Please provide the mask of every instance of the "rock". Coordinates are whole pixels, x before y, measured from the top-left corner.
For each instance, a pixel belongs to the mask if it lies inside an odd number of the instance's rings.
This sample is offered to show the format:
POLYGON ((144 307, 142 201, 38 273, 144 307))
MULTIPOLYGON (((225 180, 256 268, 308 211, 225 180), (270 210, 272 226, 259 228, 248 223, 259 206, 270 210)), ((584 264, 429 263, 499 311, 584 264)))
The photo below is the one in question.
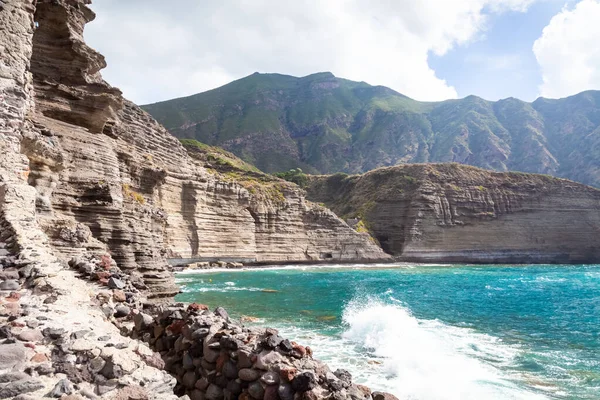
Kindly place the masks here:
POLYGON ((214 314, 219 316, 225 320, 225 321, 229 321, 229 316, 226 310, 222 307, 218 307, 214 310, 214 314))
POLYGON ((248 388, 248 392, 252 398, 256 399, 257 400, 263 400, 265 392, 265 391, 261 383, 257 381, 250 384, 248 388))
POLYGON ((208 387, 210 383, 206 377, 201 377, 201 378, 197 380, 195 384, 195 388, 202 391, 205 391, 208 387))
POLYGON ((294 349, 293 348, 290 341, 288 339, 284 339, 279 345, 281 349, 285 352, 290 352, 294 349))
MULTIPOLYGON (((11 268, 0 271, 0 280, 9 280, 16 281, 20 278, 19 273, 19 271, 13 268, 11 268)), ((11 290, 11 289, 3 289, 6 290, 11 290)), ((17 289, 13 289, 12 290, 16 290, 17 289)))
POLYGON ((278 394, 280 399, 283 400, 294 400, 294 392, 291 385, 287 383, 281 383, 278 388, 278 394))
POLYGON ((352 383, 352 376, 349 371, 342 369, 337 369, 333 374, 339 379, 343 381, 348 384, 348 385, 352 383))
MULTIPOLYGON (((195 389, 190 394, 189 400, 204 400, 207 398, 206 397, 205 393, 199 390, 195 389)), ((184 398, 188 396, 183 396, 183 397, 179 398, 184 400, 186 399, 184 398)))
POLYGON ((192 340, 200 340, 205 338, 209 333, 209 329, 205 328, 200 328, 192 332, 192 340))
POLYGON ((133 318, 134 322, 135 328, 137 331, 141 331, 152 325, 153 321, 153 319, 150 315, 143 313, 139 313, 133 316, 135 317, 133 318))
POLYGON ((28 320, 26 323, 27 327, 33 329, 37 328, 39 326, 39 322, 36 320, 28 320))
POLYGON ((224 396, 223 395, 223 388, 222 390, 219 386, 212 384, 210 384, 207 389, 206 392, 206 399, 209 400, 222 400, 224 396))
POLYGON ((22 372, 7 372, 9 373, 0 374, 0 384, 3 383, 7 383, 15 381, 17 381, 30 378, 30 376, 22 372))
POLYGON ((258 355, 256 359, 255 366, 256 368, 264 370, 268 370, 270 365, 279 363, 283 361, 283 356, 277 352, 273 351, 269 351, 265 350, 258 355))
POLYGON ((314 373, 309 371, 305 371, 297 375, 296 376, 291 383, 293 389, 297 392, 305 392, 311 390, 316 387, 318 382, 316 377, 314 373))
POLYGON ((238 369, 236 365, 233 361, 229 360, 224 365, 222 369, 222 373, 227 379, 232 380, 237 378, 239 373, 238 369))
POLYGON ((241 380, 249 382, 254 381, 260 378, 260 372, 256 370, 248 368, 243 368, 245 369, 240 369, 238 375, 241 380))
POLYGON ((287 382, 291 382, 294 379, 298 372, 296 368, 291 367, 289 368, 281 368, 280 371, 280 378, 287 382))
POLYGON ((39 330, 25 330, 23 331, 17 335, 17 338, 22 341, 31 342, 38 342, 42 340, 43 340, 44 336, 39 330))
POLYGON ((126 297, 125 293, 121 290, 113 290, 113 300, 116 302, 124 302, 126 301, 126 297))
POLYGON ((377 391, 372 393, 372 399, 375 400, 399 400, 397 397, 389 393, 381 392, 377 392, 377 391))
POLYGON ((31 359, 30 361, 37 363, 41 363, 48 362, 49 360, 48 356, 46 354, 42 353, 36 353, 31 359))
POLYGON ((53 340, 55 340, 59 339, 65 335, 65 330, 61 328, 45 328, 42 332, 44 336, 49 338, 53 340))
POLYGON ((188 371, 183 375, 181 383, 188 389, 193 389, 197 380, 195 371, 188 371))
POLYGON ((54 387, 51 391, 50 393, 50 397, 59 398, 64 395, 69 395, 74 392, 73 391, 73 387, 71 383, 68 379, 61 379, 54 387))
POLYGON ((267 385, 271 386, 272 385, 278 385, 280 381, 280 377, 279 376, 276 372, 272 371, 269 371, 262 375, 261 380, 261 381, 267 385))
POLYGON ((241 382, 238 382, 238 380, 230 380, 227 385, 227 390, 229 390, 235 397, 235 395, 239 395, 242 391, 242 387, 241 382))
POLYGON ((276 348, 283 340, 283 338, 278 335, 269 335, 271 336, 267 336, 263 342, 263 346, 272 349, 276 348))
POLYGON ((250 368, 253 364, 251 351, 247 349, 240 349, 237 353, 238 358, 237 362, 237 366, 240 368, 250 368))
POLYGON ((71 350, 75 352, 80 352, 89 351, 95 348, 94 344, 89 341, 85 339, 76 339, 71 345, 71 350))
POLYGON ((26 356, 25 347, 20 343, 14 343, 12 344, 6 344, 0 345, 0 365, 3 369, 7 368, 11 368, 16 365, 20 363, 25 361, 26 356))
POLYGON ((89 371, 95 374, 100 372, 105 366, 106 365, 106 361, 101 357, 96 357, 89 361, 88 368, 91 370, 89 371))
POLYGON ((126 287, 125 283, 121 280, 117 278, 111 277, 108 281, 108 287, 111 289, 116 289, 120 290, 125 288, 126 287))
POLYGON ((267 386, 265 389, 264 396, 264 400, 279 400, 278 387, 279 386, 267 386))
POLYGON ((13 336, 11 331, 9 327, 7 326, 0 326, 0 339, 12 338, 13 336))
POLYGON ((0 290, 5 290, 9 291, 14 290, 18 290, 20 289, 20 285, 18 281, 14 280, 10 279, 12 280, 6 280, 0 283, 0 290))
POLYGON ((131 313, 131 309, 127 306, 123 305, 119 305, 115 307, 115 310, 114 317, 119 318, 125 317, 129 315, 131 313))
POLYGON ((21 394, 34 392, 44 388, 44 386, 39 380, 35 379, 27 379, 18 381, 11 382, 0 388, 0 399, 12 398, 16 396, 21 394))
POLYGON ((190 312, 197 312, 209 310, 208 306, 203 304, 193 303, 192 303, 188 306, 187 311, 190 312))

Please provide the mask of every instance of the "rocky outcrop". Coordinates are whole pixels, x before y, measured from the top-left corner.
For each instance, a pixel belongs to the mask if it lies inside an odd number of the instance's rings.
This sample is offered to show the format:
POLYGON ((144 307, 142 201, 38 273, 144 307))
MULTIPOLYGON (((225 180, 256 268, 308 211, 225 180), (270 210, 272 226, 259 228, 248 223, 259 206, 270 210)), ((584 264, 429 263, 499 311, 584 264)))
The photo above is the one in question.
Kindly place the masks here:
POLYGON ((385 250, 402 260, 426 262, 559 263, 596 263, 600 261, 600 190, 570 181, 542 175, 515 173, 496 173, 457 164, 429 164, 384 168, 358 176, 337 175, 312 177, 307 196, 312 200, 323 202, 344 218, 357 218, 363 228, 369 230, 385 250))
POLYGON ((225 179, 191 158, 181 144, 140 108, 122 98, 120 91, 104 82, 99 72, 106 64, 103 57, 85 44, 82 37, 84 25, 95 16, 82 0, 11 2, 2 11, 4 36, 2 92, 4 100, 1 111, 3 159, 0 208, 8 221, 12 213, 27 214, 29 229, 22 229, 48 242, 47 249, 64 262, 74 256, 110 254, 122 270, 140 272, 152 298, 168 298, 177 292, 166 263, 166 258, 180 258, 237 256, 265 262, 333 259, 375 259, 387 257, 363 235, 358 234, 328 210, 305 200, 302 191, 292 186, 285 188, 276 202, 255 196, 235 179, 225 179), (22 197, 16 202, 10 196, 22 197))
POLYGON ((397 400, 393 395, 381 393, 372 393, 368 387, 354 384, 348 371, 339 369, 333 372, 324 364, 314 359, 311 349, 281 337, 275 329, 262 329, 244 326, 230 318, 222 307, 210 312, 205 305, 193 303, 186 308, 180 305, 166 308, 155 318, 142 313, 136 315, 125 327, 131 330, 133 336, 144 340, 152 348, 160 353, 165 362, 165 368, 173 373, 178 383, 174 391, 180 395, 188 395, 191 400, 212 399, 238 399, 242 400, 259 399, 269 400, 316 399, 337 399, 370 400, 384 394, 391 400, 397 400))

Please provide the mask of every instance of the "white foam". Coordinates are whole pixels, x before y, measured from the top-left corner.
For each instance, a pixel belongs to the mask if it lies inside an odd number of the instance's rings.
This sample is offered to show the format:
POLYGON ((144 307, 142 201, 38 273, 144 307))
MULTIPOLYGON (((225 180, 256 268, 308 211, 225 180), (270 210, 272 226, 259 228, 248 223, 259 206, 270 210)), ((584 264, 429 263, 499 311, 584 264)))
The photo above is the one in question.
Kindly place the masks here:
POLYGON ((412 400, 469 400, 473 399, 500 400, 518 400, 547 399, 544 395, 521 388, 499 370, 503 366, 509 366, 520 352, 519 348, 507 345, 497 338, 476 332, 468 328, 450 326, 435 320, 419 320, 412 315, 407 308, 399 304, 390 304, 370 299, 354 300, 346 306, 342 317, 347 327, 341 340, 313 332, 284 328, 283 333, 312 346, 316 357, 326 361, 332 369, 341 368, 349 369, 358 383, 368 384, 372 389, 389 391, 401 399, 412 400))

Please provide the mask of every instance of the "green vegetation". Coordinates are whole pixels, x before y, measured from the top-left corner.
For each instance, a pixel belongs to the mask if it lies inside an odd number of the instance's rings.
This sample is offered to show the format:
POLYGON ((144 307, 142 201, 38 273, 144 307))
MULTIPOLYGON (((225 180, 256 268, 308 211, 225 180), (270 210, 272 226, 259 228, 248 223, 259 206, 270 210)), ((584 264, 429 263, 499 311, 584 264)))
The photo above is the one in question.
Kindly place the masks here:
POLYGON ((215 154, 214 162, 224 166, 233 158, 222 154, 214 146, 223 146, 242 159, 237 159, 269 173, 299 168, 311 174, 344 172, 354 174, 397 164, 454 161, 496 171, 510 170, 547 173, 600 187, 600 170, 597 166, 600 153, 600 91, 589 91, 561 100, 538 99, 533 104, 510 98, 493 103, 472 95, 464 99, 430 103, 418 102, 387 88, 338 78, 329 73, 320 73, 300 78, 285 75, 257 73, 214 90, 192 96, 149 105, 143 107, 177 137, 200 140, 205 151, 215 154))
POLYGON ((305 189, 308 184, 308 179, 307 175, 303 173, 303 172, 300 168, 296 168, 285 172, 280 172, 273 175, 277 176, 277 177, 288 181, 294 183, 305 189))

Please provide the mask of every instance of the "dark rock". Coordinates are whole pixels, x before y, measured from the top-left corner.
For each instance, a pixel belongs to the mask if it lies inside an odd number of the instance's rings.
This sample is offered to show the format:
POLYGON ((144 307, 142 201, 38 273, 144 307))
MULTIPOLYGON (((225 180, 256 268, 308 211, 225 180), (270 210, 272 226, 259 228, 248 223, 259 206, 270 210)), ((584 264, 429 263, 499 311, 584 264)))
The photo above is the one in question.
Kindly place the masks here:
POLYGON ((290 352, 294 349, 293 348, 290 341, 288 339, 284 339, 279 345, 281 349, 285 352, 290 352))
POLYGON ((238 368, 250 368, 253 364, 251 351, 247 349, 242 349, 237 352, 238 357, 237 364, 238 368))
POLYGON ((375 400, 399 400, 397 397, 389 393, 381 392, 373 392, 372 395, 372 399, 375 400))
POLYGON ((129 315, 131 313, 131 309, 127 306, 123 305, 119 305, 115 307, 115 310, 114 317, 119 318, 125 317, 129 315))
POLYGON ((222 369, 222 373, 226 378, 231 379, 229 380, 236 379, 238 376, 238 370, 236 365, 233 361, 229 360, 224 365, 222 369))
POLYGON ((45 337, 49 338, 53 340, 57 340, 64 336, 66 332, 65 331, 64 329, 60 328, 45 328, 42 332, 44 337, 45 337))
POLYGON ((192 340, 197 340, 204 339, 209 333, 209 329, 205 328, 199 328, 192 333, 192 340))
POLYGON ((18 290, 20 289, 20 285, 18 281, 14 280, 10 279, 12 280, 7 280, 0 283, 0 290, 18 290))
POLYGON ((283 340, 283 338, 278 335, 269 335, 271 336, 267 336, 263 342, 263 346, 272 349, 276 348, 283 340))
POLYGON ((219 316, 227 321, 229 321, 229 316, 226 310, 222 307, 218 307, 214 310, 214 314, 219 316))
POLYGON ((241 383, 236 380, 230 380, 227 385, 227 390, 228 390, 234 395, 239 395, 242 391, 242 387, 241 383))
POLYGON ((192 356, 187 352, 185 352, 183 356, 182 361, 183 368, 187 370, 191 370, 195 368, 192 356))
POLYGON ((197 380, 195 384, 195 388, 202 391, 205 391, 208 387, 210 383, 206 377, 201 377, 201 378, 197 380))
POLYGON ((248 392, 254 399, 259 400, 263 400, 265 392, 265 391, 261 383, 257 381, 250 384, 248 388, 248 392))
POLYGON ((0 389, 0 399, 12 398, 20 394, 35 392, 36 391, 44 388, 44 386, 39 380, 35 379, 26 379, 18 381, 11 382, 1 388, 0 389))
POLYGON ((230 336, 222 336, 219 341, 220 344, 222 348, 230 350, 237 350, 239 346, 241 343, 240 341, 230 336))
POLYGON ((352 382, 352 376, 349 371, 342 369, 337 369, 334 373, 335 376, 341 380, 348 384, 351 384, 352 382))
POLYGON ((222 400, 224 396, 223 395, 223 389, 216 385, 212 384, 210 384, 207 389, 206 392, 206 399, 209 400, 222 400))
POLYGON ((51 295, 47 297, 46 297, 43 302, 45 304, 53 304, 58 300, 58 296, 56 295, 51 295))
POLYGON ((294 392, 291 385, 286 383, 281 383, 278 388, 278 394, 280 399, 283 400, 294 400, 294 392))
POLYGON ((0 326, 0 339, 4 339, 11 338, 13 337, 12 333, 9 327, 7 326, 0 326))
POLYGON ((35 371, 40 375, 50 375, 55 373, 55 369, 49 365, 47 364, 41 364, 35 368, 35 371))
POLYGON ((271 386, 272 385, 278 385, 280 381, 280 377, 279 376, 276 372, 272 371, 269 371, 262 375, 261 380, 261 381, 267 385, 271 386))
POLYGON ((183 376, 181 382, 187 389, 193 389, 197 380, 195 371, 187 371, 183 376))
POLYGON ((111 337, 107 335, 106 336, 102 336, 98 337, 97 341, 107 341, 111 339, 111 337))
POLYGON ((265 388, 264 399, 265 400, 279 400, 278 390, 278 386, 268 386, 265 388))
POLYGON ((121 280, 117 278, 111 277, 108 281, 108 287, 111 289, 118 289, 120 290, 125 288, 126 287, 125 283, 121 280))
POLYGON ((116 379, 120 378, 125 374, 121 367, 121 366, 114 362, 112 358, 108 358, 105 365, 100 372, 103 376, 109 379, 116 379))
POLYGON ((240 369, 238 374, 239 378, 243 381, 249 382, 254 381, 260 378, 260 372, 256 370, 248 368, 242 368, 244 369, 240 369))
POLYGON ((317 378, 314 373, 309 371, 306 371, 296 375, 291 384, 293 389, 297 392, 305 392, 311 390, 317 386, 317 378))
POLYGON ((87 330, 81 330, 73 332, 70 334, 71 339, 82 339, 91 331, 87 330))
POLYGON ((61 379, 55 386, 50 393, 50 396, 55 398, 59 398, 63 395, 68 395, 72 393, 73 393, 73 387, 71 383, 68 379, 61 379))

